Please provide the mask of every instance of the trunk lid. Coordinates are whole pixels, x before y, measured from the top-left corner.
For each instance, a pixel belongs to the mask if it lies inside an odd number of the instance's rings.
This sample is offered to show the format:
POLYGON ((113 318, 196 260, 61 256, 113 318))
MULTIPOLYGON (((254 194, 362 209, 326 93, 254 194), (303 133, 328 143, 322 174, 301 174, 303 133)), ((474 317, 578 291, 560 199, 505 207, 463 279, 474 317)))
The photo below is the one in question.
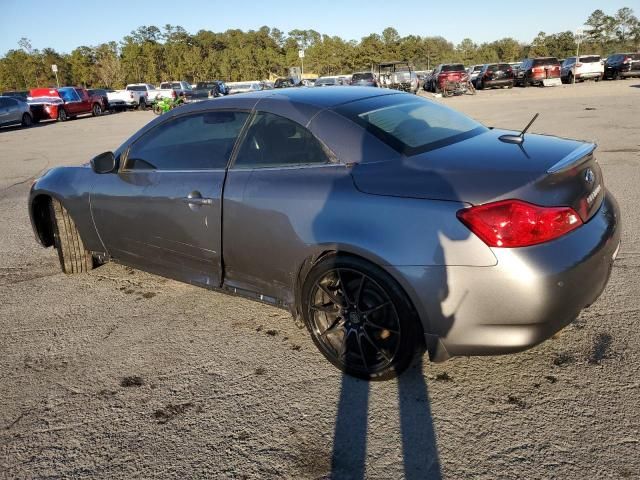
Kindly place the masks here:
POLYGON ((513 132, 494 129, 466 140, 397 161, 358 164, 352 171, 355 185, 360 191, 371 194, 453 201, 457 201, 475 205, 506 199, 518 199, 542 206, 570 206, 586 221, 597 211, 604 195, 601 169, 593 156, 594 144, 542 135, 526 134, 523 145, 504 143, 498 137, 513 132))

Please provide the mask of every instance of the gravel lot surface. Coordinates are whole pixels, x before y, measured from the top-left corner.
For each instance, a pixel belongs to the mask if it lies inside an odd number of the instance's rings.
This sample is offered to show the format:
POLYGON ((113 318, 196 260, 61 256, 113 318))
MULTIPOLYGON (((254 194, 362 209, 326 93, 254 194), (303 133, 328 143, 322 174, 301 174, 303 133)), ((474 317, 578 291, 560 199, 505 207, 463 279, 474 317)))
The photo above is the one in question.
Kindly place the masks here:
POLYGON ((559 87, 482 91, 477 95, 438 100, 463 111, 488 125, 522 128, 536 111, 542 114, 530 131, 596 141, 607 187, 618 198, 623 214, 623 244, 604 296, 558 336, 527 352, 503 357, 458 358, 436 366, 425 358, 397 381, 369 384, 340 375, 316 350, 305 330, 299 329, 284 311, 110 264, 80 276, 61 275, 55 251, 37 246, 28 220, 26 201, 31 180, 45 168, 86 162, 92 155, 114 148, 154 116, 149 112, 130 112, 21 129, 0 129, 0 478, 364 478, 529 479, 640 478, 640 277, 640 81, 631 80, 559 87))

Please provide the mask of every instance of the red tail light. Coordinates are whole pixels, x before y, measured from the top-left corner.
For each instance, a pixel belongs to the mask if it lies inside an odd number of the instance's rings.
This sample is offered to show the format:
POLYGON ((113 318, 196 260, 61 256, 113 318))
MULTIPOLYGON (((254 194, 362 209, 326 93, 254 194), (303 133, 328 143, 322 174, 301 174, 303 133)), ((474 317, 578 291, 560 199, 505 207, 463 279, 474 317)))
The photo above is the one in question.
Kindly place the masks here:
POLYGON ((175 99, 177 95, 175 90, 172 90, 171 96, 175 99))
POLYGON ((523 247, 546 242, 557 238, 579 227, 583 222, 575 211, 569 207, 544 207, 517 200, 507 200, 476 206, 458 211, 457 216, 468 228, 489 246, 506 248, 523 247))
POLYGON ((630 58, 632 57, 625 57, 624 61, 622 62, 625 64, 630 63, 632 59, 630 58))

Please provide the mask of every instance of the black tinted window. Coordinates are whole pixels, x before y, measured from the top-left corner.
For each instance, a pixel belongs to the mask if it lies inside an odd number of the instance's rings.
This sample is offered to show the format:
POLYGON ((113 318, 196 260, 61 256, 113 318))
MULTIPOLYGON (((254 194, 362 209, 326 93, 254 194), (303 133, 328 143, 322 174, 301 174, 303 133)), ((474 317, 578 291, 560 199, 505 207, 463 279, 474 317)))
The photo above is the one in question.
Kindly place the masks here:
POLYGON ((129 86, 125 88, 127 89, 125 90, 134 91, 146 91, 146 87, 144 86, 129 86))
POLYGON ((441 71, 445 72, 454 71, 463 71, 465 70, 463 65, 461 64, 451 64, 447 65, 443 65, 441 69, 441 71))
POLYGON ((599 63, 601 59, 600 56, 594 55, 590 55, 592 56, 581 56, 579 61, 583 63, 599 63))
POLYGON ((553 57, 549 57, 547 58, 537 58, 533 60, 533 67, 543 66, 548 65, 559 65, 557 58, 553 57))
POLYGON ((237 138, 248 116, 246 112, 215 111, 217 112, 205 112, 182 116, 168 121, 150 131, 133 144, 127 156, 126 169, 182 170, 218 169, 225 168, 237 138))
POLYGON ((302 126, 288 119, 273 114, 260 112, 254 117, 235 162, 235 166, 256 168, 263 167, 300 165, 326 163, 330 160, 323 145, 314 137, 312 133, 302 126))
POLYGON ((485 127, 464 115, 437 103, 423 99, 397 95, 386 95, 348 103, 335 109, 337 112, 354 121, 399 152, 408 155, 412 155, 453 143, 487 131, 485 127))
POLYGON ((373 81, 374 77, 372 73, 354 73, 352 77, 352 81, 357 81, 364 80, 373 81))

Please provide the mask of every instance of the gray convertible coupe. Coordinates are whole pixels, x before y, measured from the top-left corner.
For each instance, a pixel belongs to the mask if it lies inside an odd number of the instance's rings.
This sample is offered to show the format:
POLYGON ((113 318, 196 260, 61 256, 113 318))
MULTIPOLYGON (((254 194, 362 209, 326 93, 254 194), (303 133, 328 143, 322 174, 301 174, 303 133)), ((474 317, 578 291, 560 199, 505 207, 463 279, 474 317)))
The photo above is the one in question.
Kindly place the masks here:
POLYGON ((349 374, 369 379, 388 379, 401 372, 426 349, 434 362, 458 355, 496 354, 520 351, 536 345, 568 324, 604 291, 620 242, 619 210, 613 196, 606 191, 591 143, 489 128, 438 103, 396 91, 371 88, 337 87, 329 89, 295 89, 250 93, 182 106, 150 122, 114 152, 102 153, 85 166, 52 168, 33 183, 28 208, 36 237, 44 247, 55 246, 64 273, 81 273, 110 260, 172 278, 286 308, 304 321, 316 346, 329 361, 349 374))

